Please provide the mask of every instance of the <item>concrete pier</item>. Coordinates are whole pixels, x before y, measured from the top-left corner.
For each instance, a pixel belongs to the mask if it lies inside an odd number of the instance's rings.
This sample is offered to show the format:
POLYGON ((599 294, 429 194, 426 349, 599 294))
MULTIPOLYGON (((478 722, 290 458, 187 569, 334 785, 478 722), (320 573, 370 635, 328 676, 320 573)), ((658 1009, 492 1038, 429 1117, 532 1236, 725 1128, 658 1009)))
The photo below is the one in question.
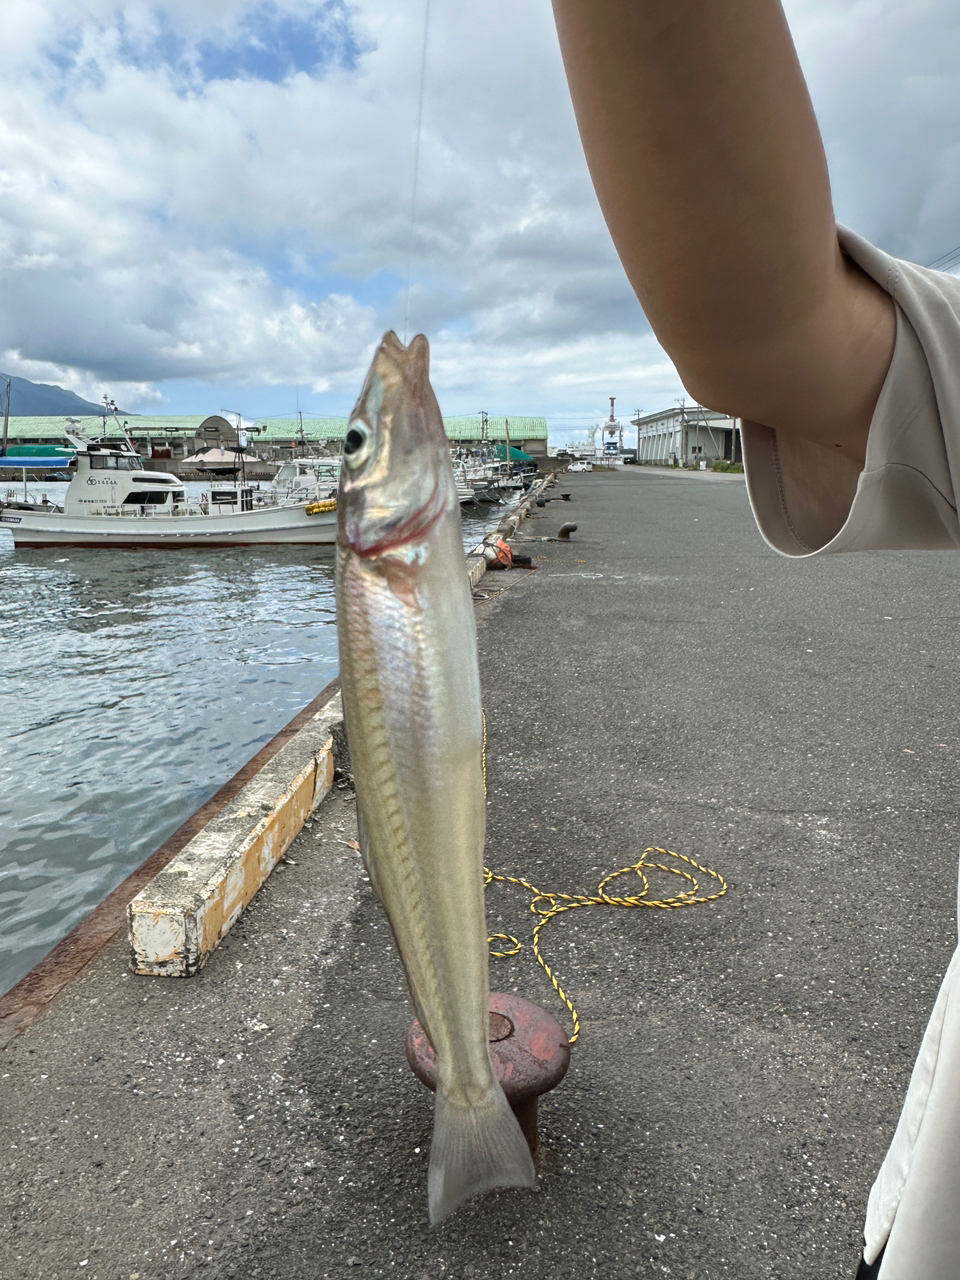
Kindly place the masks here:
MULTIPOLYGON (((412 1014, 386 923, 358 862, 351 790, 337 781, 204 969, 185 980, 131 974, 122 931, 0 1055, 0 1276, 5 1280, 162 1280, 187 1276, 304 1279, 670 1276, 700 1280, 854 1276, 865 1197, 893 1127, 928 1011, 955 941, 959 688, 943 675, 957 665, 957 556, 888 553, 796 564, 772 555, 751 524, 742 476, 622 471, 563 477, 574 500, 534 510, 516 541, 538 568, 485 576, 477 609, 489 746, 488 866, 550 890, 584 894, 651 845, 678 851, 726 876, 730 892, 717 902, 674 911, 585 907, 549 924, 542 946, 583 1020, 567 1079, 541 1103, 539 1190, 489 1195, 432 1230, 425 1217, 431 1098, 408 1070, 402 1045, 412 1014), (570 519, 580 527, 569 543, 520 541, 553 535, 570 519)), ((527 949, 491 965, 492 986, 539 1002, 569 1027, 566 1012, 527 949)), ((529 941, 532 920, 524 892, 498 883, 488 890, 489 929, 529 941)))

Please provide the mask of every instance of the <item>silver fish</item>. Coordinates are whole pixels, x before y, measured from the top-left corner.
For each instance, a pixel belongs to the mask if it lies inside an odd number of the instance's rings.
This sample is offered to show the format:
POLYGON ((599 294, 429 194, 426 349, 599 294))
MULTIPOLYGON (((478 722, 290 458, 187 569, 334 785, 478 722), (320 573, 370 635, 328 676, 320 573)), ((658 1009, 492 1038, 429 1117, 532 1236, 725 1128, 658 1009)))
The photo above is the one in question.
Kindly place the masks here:
POLYGON ((428 1178, 429 1214, 435 1224, 474 1194, 496 1187, 534 1185, 535 1173, 528 1146, 493 1071, 488 1044, 488 949, 482 885, 485 808, 482 768, 482 719, 472 599, 465 570, 459 510, 447 438, 429 378, 429 345, 421 334, 406 347, 389 331, 377 350, 346 434, 338 502, 337 619, 344 714, 356 787, 361 849, 367 870, 392 927, 417 1015, 437 1056, 438 1080, 428 1178))

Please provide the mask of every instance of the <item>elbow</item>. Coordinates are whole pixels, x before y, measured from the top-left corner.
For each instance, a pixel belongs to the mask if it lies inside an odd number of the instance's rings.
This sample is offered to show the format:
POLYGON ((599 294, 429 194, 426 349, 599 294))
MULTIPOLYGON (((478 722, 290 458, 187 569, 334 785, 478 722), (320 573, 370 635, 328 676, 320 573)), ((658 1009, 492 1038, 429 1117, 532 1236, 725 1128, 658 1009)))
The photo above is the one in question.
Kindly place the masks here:
POLYGON ((702 348, 692 351, 662 346, 674 365, 685 392, 700 405, 733 418, 753 418, 759 406, 761 384, 767 381, 752 363, 732 352, 725 353, 707 352, 702 348))

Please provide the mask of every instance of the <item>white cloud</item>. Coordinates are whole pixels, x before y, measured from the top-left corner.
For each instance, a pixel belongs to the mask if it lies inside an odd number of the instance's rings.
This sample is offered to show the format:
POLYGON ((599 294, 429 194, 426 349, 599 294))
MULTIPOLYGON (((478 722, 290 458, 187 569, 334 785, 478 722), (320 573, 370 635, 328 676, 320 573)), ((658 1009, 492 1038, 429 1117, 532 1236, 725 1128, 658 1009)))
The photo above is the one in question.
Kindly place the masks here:
POLYGON ((960 169, 957 164, 960 141, 960 10, 946 0, 925 0, 897 6, 886 0, 851 0, 839 5, 817 0, 787 0, 787 8, 825 139, 838 217, 889 251, 924 263, 960 244, 960 169))
POLYGON ((127 411, 160 412, 164 396, 153 384, 146 382, 101 381, 84 369, 41 361, 23 359, 17 350, 0 351, 0 366, 6 374, 25 378, 37 383, 50 384, 71 390, 91 403, 100 403, 106 394, 115 400, 127 411))
MULTIPOLYGON (((409 262, 411 323, 432 335, 437 380, 451 397, 526 399, 525 409, 594 406, 615 392, 627 403, 669 402, 680 388, 629 290, 601 219, 581 155, 547 4, 432 5, 416 222, 409 223, 423 0, 359 0, 353 5, 280 0, 270 7, 234 0, 8 0, 0 13, 0 43, 8 66, 0 90, 0 347, 19 354, 17 371, 53 369, 73 389, 123 386, 147 404, 147 387, 175 377, 232 385, 306 385, 351 398, 381 328, 403 325, 409 262), (285 31, 284 23, 312 24, 320 70, 255 74, 257 32, 285 31)), ((883 0, 790 0, 789 10, 828 146, 840 216, 887 247, 927 261, 960 242, 960 70, 958 22, 943 0, 896 9, 883 0)))

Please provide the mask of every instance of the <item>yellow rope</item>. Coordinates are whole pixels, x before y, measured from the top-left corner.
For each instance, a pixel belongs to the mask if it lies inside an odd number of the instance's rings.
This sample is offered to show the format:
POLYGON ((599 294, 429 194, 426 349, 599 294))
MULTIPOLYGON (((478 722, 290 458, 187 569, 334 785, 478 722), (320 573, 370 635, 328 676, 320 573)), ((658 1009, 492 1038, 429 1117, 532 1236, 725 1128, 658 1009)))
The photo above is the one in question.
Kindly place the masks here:
MULTIPOLYGON (((550 980, 554 989, 569 1011, 573 1022, 572 1045, 580 1036, 580 1022, 577 1009, 560 984, 540 949, 540 934, 549 922, 566 912, 587 906, 606 906, 628 908, 650 907, 668 910, 710 902, 718 899, 727 893, 727 883, 719 873, 699 864, 686 855, 658 847, 647 847, 637 862, 604 876, 593 895, 568 894, 540 889, 524 878, 494 872, 484 866, 484 886, 497 882, 519 886, 531 894, 530 911, 537 917, 532 936, 532 947, 535 958, 550 980), (659 871, 686 880, 687 886, 673 896, 653 898, 647 871, 659 871), (639 892, 625 896, 616 896, 605 892, 612 881, 632 872, 639 876, 641 883, 639 892), (712 878, 718 886, 713 893, 701 893, 694 871, 712 878), (684 863, 686 867, 648 860, 648 855, 658 855, 684 863)), ((487 940, 491 944, 498 940, 512 944, 509 949, 489 951, 492 957, 503 958, 518 954, 524 944, 509 934, 494 934, 487 940)), ((484 714, 483 723, 483 779, 486 794, 486 718, 484 714)))

